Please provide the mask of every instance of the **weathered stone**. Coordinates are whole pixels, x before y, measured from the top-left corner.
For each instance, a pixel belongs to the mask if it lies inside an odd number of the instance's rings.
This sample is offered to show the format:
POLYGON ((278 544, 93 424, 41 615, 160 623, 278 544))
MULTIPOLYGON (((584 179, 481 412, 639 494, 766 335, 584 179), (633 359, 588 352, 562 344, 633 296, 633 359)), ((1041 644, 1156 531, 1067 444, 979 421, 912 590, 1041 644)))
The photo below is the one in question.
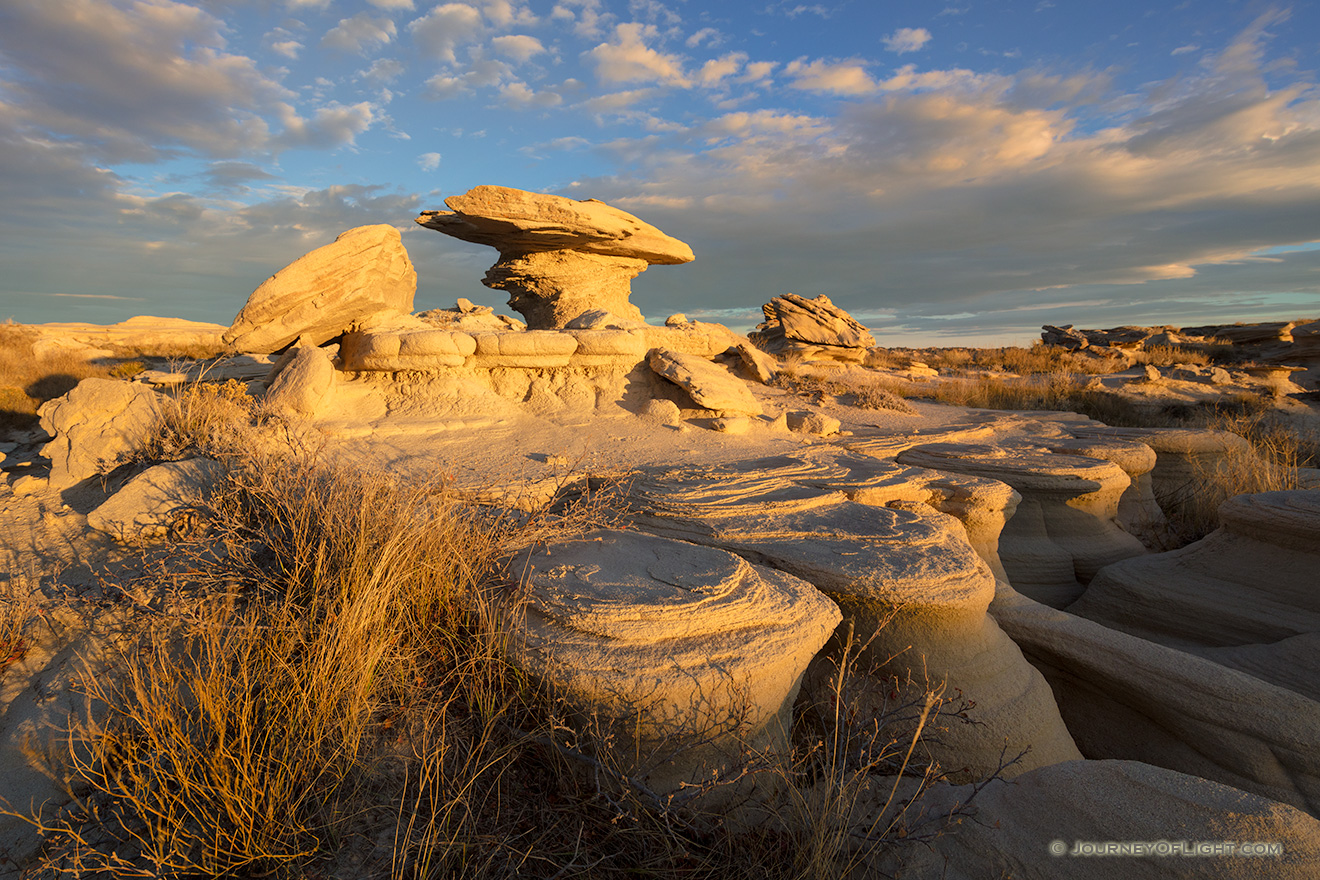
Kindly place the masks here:
MULTIPOLYGON (((825 294, 812 299, 789 293, 774 298, 762 306, 765 320, 752 335, 757 343, 765 350, 776 353, 784 351, 794 343, 849 349, 869 349, 877 344, 871 333, 844 310, 835 306, 825 294)), ((865 358, 866 351, 857 351, 855 359, 859 361, 865 358)))
POLYGON ((809 411, 791 411, 786 413, 787 425, 790 430, 799 433, 821 436, 826 436, 838 433, 841 427, 841 423, 839 419, 820 413, 809 411))
POLYGON ((631 367, 644 362, 648 348, 645 334, 635 330, 607 329, 582 329, 563 331, 578 341, 570 362, 573 366, 591 366, 614 365, 631 367))
POLYGON ((778 371, 778 363, 774 358, 757 348, 749 342, 741 341, 735 345, 730 347, 726 353, 736 355, 757 380, 764 384, 769 384, 774 378, 778 371))
POLYGON ((737 760, 743 746, 777 752, 786 746, 793 703, 807 665, 841 620, 837 606, 807 582, 778 571, 752 565, 728 552, 631 532, 598 531, 577 539, 539 545, 536 554, 515 563, 529 590, 524 619, 515 621, 514 657, 531 672, 555 684, 588 712, 596 711, 618 728, 614 755, 629 773, 641 776, 659 794, 679 793, 682 784, 700 781, 737 760), (683 741, 708 743, 670 756, 683 741))
POLYGON ((351 329, 355 322, 381 314, 410 313, 416 288, 416 273, 403 245, 397 228, 384 224, 354 228, 339 235, 333 243, 312 251, 280 270, 255 290, 222 338, 240 351, 267 353, 280 350, 301 337, 313 344, 321 344, 351 329))
POLYGON ((276 410, 306 418, 314 416, 325 404, 333 391, 336 378, 336 372, 331 356, 319 347, 300 346, 286 365, 278 371, 269 385, 265 397, 266 404, 276 410))
POLYGON ((109 379, 90 378, 82 381, 65 396, 48 402, 40 408, 41 426, 55 438, 43 448, 43 454, 51 460, 50 487, 63 489, 111 468, 144 446, 157 432, 161 415, 162 396, 148 386, 109 379))
POLYGON ((985 613, 995 589, 994 575, 968 544, 961 523, 926 506, 879 507, 849 502, 843 493, 812 484, 818 480, 855 482, 846 469, 783 458, 750 462, 741 467, 660 471, 640 476, 633 484, 634 518, 640 528, 671 537, 721 547, 809 580, 838 602, 881 677, 947 683, 947 696, 959 693, 976 704, 975 725, 954 723, 929 741, 932 756, 947 768, 966 768, 970 776, 994 770, 1006 746, 1013 755, 1030 744, 1033 751, 1013 772, 1078 756, 1044 682, 985 613))
POLYGON ((1043 344, 1062 347, 1068 350, 1076 351, 1086 348, 1090 345, 1090 341, 1084 332, 1075 330, 1071 324, 1060 327, 1044 324, 1041 335, 1043 344))
POLYGON ((743 381, 721 366, 696 356, 662 349, 652 349, 648 355, 648 363, 655 373, 683 388, 699 406, 724 413, 758 415, 762 412, 762 406, 743 381))
POLYGON ((430 371, 446 367, 462 366, 476 351, 476 341, 472 335, 457 331, 437 329, 402 332, 352 332, 345 334, 341 347, 341 362, 345 371, 382 371, 393 372, 411 370, 430 371))
POLYGON ((190 521, 204 515, 203 509, 208 492, 224 474, 224 467, 214 459, 199 458, 156 465, 135 476, 116 493, 88 514, 87 524, 121 542, 134 542, 165 537, 174 528, 189 529, 190 521))
POLYGON ((1147 552, 1136 538, 1122 531, 1114 521, 1120 499, 1130 482, 1123 469, 1110 462, 1085 457, 1007 448, 989 445, 940 443, 915 447, 898 454, 898 463, 1001 480, 1021 494, 1022 499, 1000 537, 999 554, 1011 584, 1026 595, 1057 608, 1074 601, 1101 568, 1116 561, 1147 552))
POLYGON ((1091 758, 1118 758, 1139 760, 1231 785, 1320 815, 1320 701, 1261 678, 1030 600, 1001 584, 991 608, 992 615, 1050 682, 1063 715, 1083 754, 1091 758))
POLYGON ((1220 506, 1221 527, 1206 538, 1179 550, 1121 562, 1104 569, 1069 611, 1115 628, 1170 645, 1225 646, 1275 642, 1304 633, 1320 632, 1320 498, 1319 491, 1301 490, 1238 496, 1220 506))
POLYGON ((530 330, 521 332, 493 333, 479 333, 474 335, 476 346, 475 353, 467 363, 471 367, 509 367, 542 368, 567 366, 579 343, 574 335, 553 331, 530 330))
POLYGON ((926 819, 947 815, 966 806, 969 817, 927 846, 909 846, 889 852, 868 876, 900 876, 914 880, 976 880, 1011 877, 1015 880, 1109 880, 1116 877, 1164 880, 1193 876, 1205 880, 1254 880, 1264 877, 1292 880, 1310 878, 1320 857, 1320 821, 1290 806, 1214 782, 1134 761, 1104 760, 1060 763, 1018 776, 1010 784, 994 783, 977 792, 972 786, 935 788, 919 809, 926 819), (1104 850, 1110 844, 1146 844, 1151 850, 1137 857, 1121 857, 1104 850), (1260 841, 1281 847, 1275 855, 1247 852, 1246 845, 1260 841), (1222 844, 1232 848, 1202 849, 1222 844))
POLYGON ((524 315, 532 329, 560 329, 587 311, 603 309, 627 320, 641 321, 641 312, 629 302, 631 280, 652 264, 680 264, 694 259, 690 247, 633 216, 596 200, 578 200, 496 186, 480 186, 444 201, 451 211, 428 211, 417 217, 417 223, 463 240, 496 247, 501 259, 488 271, 482 283, 510 294, 509 306, 524 315))
POLYGON ((1120 497, 1115 518, 1120 527, 1140 540, 1149 548, 1162 548, 1167 539, 1168 523, 1154 495, 1150 474, 1156 464, 1156 455, 1150 447, 1134 440, 1092 438, 1078 439, 1059 438, 1040 441, 1039 445, 1050 452, 1101 459, 1115 463, 1127 474, 1130 484, 1120 497))

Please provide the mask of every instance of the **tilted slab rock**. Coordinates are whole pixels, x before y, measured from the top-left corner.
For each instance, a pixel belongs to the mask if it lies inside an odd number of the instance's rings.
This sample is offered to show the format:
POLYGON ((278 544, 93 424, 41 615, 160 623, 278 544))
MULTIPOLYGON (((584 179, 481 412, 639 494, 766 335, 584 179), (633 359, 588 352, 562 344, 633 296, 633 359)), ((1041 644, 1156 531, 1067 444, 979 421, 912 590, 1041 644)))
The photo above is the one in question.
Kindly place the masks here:
POLYGON ((774 298, 762 306, 765 319, 754 334, 766 350, 777 352, 784 349, 786 343, 803 343, 811 345, 861 349, 873 348, 876 343, 872 334, 844 310, 834 305, 827 296, 821 295, 811 299, 789 293, 774 298))
POLYGON ((593 199, 584 201, 496 186, 479 186, 444 201, 451 211, 424 211, 415 222, 460 239, 497 248, 501 256, 482 281, 487 286, 510 293, 509 306, 524 315, 531 329, 558 329, 589 310, 603 309, 626 320, 641 321, 641 312, 629 302, 631 279, 653 264, 682 264, 694 259, 690 247, 625 212, 593 199))
POLYGON ((1126 473, 1114 463, 1096 459, 979 444, 938 443, 915 447, 899 454, 895 460, 903 464, 1000 480, 1019 492, 1022 500, 1000 536, 999 555, 1011 584, 1026 595, 1060 608, 1077 598, 1100 569, 1111 563, 1147 552, 1138 540, 1120 529, 1115 521, 1120 498, 1130 483, 1126 473))
POLYGON ((837 606, 809 583, 786 574, 756 566, 721 550, 637 533, 602 530, 576 539, 541 545, 526 561, 527 602, 524 619, 515 622, 514 655, 526 669, 564 689, 587 709, 595 707, 620 727, 619 759, 659 794, 675 793, 682 784, 710 778, 712 769, 735 762, 744 743, 754 749, 781 750, 786 746, 793 704, 808 664, 841 620, 837 606), (671 758, 667 753, 687 739, 709 743, 671 758))
MULTIPOLYGON (((1209 880, 1255 880, 1266 877, 1293 880, 1310 878, 1320 858, 1320 821, 1290 806, 1224 785, 1135 761, 1104 760, 1061 763, 1020 775, 1010 784, 992 783, 976 794, 968 818, 929 845, 898 848, 874 876, 899 876, 913 880, 978 880, 1007 877, 1017 880, 1114 880, 1170 880, 1189 876, 1209 880), (1148 844, 1153 849, 1141 856, 1105 855, 1103 848, 1109 843, 1148 844), (1281 845, 1279 854, 1265 855, 1247 851, 1247 845, 1262 841, 1281 845), (1228 842, 1229 851, 1182 850, 1228 842), (1078 844, 1096 849, 1071 855, 1078 844)), ((921 808, 930 817, 949 813, 972 798, 973 788, 939 786, 923 801, 921 808)))
POLYGON ((698 405, 707 409, 728 413, 758 415, 763 412, 763 408, 744 381, 722 366, 696 356, 657 348, 648 352, 648 363, 654 372, 684 389, 698 405))
POLYGON ((1231 785, 1320 815, 1320 701, 1246 673, 1030 600, 1002 584, 990 609, 993 616, 1050 682, 1063 715, 1082 753, 1089 757, 1135 759, 1231 785))
POLYGON ((241 352, 273 353, 300 338, 318 345, 346 332, 356 322, 382 314, 411 313, 416 287, 416 272, 402 244, 400 233, 392 226, 382 224, 355 228, 341 233, 332 244, 313 250, 276 273, 254 291, 222 338, 241 352))
POLYGON ((173 528, 186 525, 188 520, 197 516, 210 490, 224 475, 224 467, 213 459, 199 458, 156 465, 134 477, 112 496, 87 515, 88 526, 106 533, 119 542, 133 542, 165 537, 173 528))
POLYGON ((65 396, 43 404, 39 411, 41 426, 55 438, 41 450, 51 462, 50 487, 63 489, 111 468, 145 445, 158 432, 163 400, 159 393, 144 385, 109 379, 86 378, 65 396))
POLYGON ((1118 563, 1103 570, 1069 611, 1112 627, 1171 645, 1225 646, 1275 642, 1320 628, 1320 490, 1299 490, 1236 496, 1220 507, 1221 527, 1205 538, 1182 549, 1118 563))
POLYGON ((974 726, 958 723, 941 732, 932 752, 942 766, 974 775, 994 771, 1006 746, 1013 755, 1030 744, 1032 751, 1014 772, 1078 756, 1047 686, 985 612, 994 592, 994 575, 968 544, 958 521, 921 504, 898 510, 849 502, 842 491, 830 491, 806 484, 830 469, 791 459, 776 468, 772 460, 758 461, 752 469, 680 469, 644 475, 633 483, 634 519, 641 528, 667 536, 727 549, 806 579, 835 599, 853 625, 858 643, 869 643, 868 656, 884 666, 880 674, 948 682, 948 696, 959 693, 976 703, 974 726))

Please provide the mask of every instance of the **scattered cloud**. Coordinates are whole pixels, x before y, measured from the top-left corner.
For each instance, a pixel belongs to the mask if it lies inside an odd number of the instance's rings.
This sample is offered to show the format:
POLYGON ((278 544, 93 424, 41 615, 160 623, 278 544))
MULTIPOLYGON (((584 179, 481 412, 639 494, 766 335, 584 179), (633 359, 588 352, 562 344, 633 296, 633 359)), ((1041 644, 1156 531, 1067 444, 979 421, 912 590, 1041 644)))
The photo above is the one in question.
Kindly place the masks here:
POLYGON ((712 46, 719 45, 722 41, 722 36, 717 29, 710 27, 705 27, 697 31, 687 38, 684 44, 689 48, 696 48, 704 43, 712 46))
POLYGON ((368 0, 369 4, 377 8, 390 11, 410 11, 414 9, 414 4, 413 0, 368 0))
POLYGON ((905 28, 898 28, 894 33, 884 37, 882 41, 888 50, 900 54, 917 51, 923 48, 932 38, 931 33, 924 28, 905 28))
POLYGON ((451 64, 456 63, 455 48, 474 42, 483 29, 481 14, 477 9, 465 3, 444 3, 433 8, 425 15, 411 22, 408 27, 415 44, 425 55, 451 64))
POLYGON ((491 42, 493 48, 497 53, 520 62, 526 62, 537 55, 545 53, 546 49, 538 38, 527 35, 505 35, 493 38, 491 42))
POLYGON ((698 85, 709 88, 718 86, 725 80, 731 78, 741 70, 748 60, 747 53, 733 52, 716 59, 712 59, 706 62, 697 73, 696 80, 698 85))
POLYGON ((1171 56, 1176 56, 1191 53, 1199 50, 1201 46, 1194 44, 1188 44, 1173 49, 1170 53, 1171 56))
POLYGON ((863 63, 854 60, 833 62, 818 59, 809 63, 801 58, 788 63, 783 72, 792 80, 791 87, 801 90, 847 96, 871 94, 877 90, 877 84, 866 71, 863 63))
POLYGON ((427 152, 419 156, 417 162, 418 166, 424 171, 435 171, 439 167, 441 160, 441 154, 437 152, 427 152))
POLYGON ((322 47, 338 49, 361 54, 389 43, 398 32, 393 21, 387 17, 374 17, 365 12, 361 12, 351 18, 343 19, 321 39, 322 47))
POLYGON ((405 68, 403 64, 397 60, 388 58, 382 58, 374 61, 369 68, 359 72, 358 76, 370 85, 380 87, 392 82, 404 73, 405 68))
POLYGON ((647 45, 646 41, 657 37, 658 31, 654 26, 634 22, 616 25, 613 42, 599 44, 584 55, 594 64, 597 79, 604 83, 652 82, 688 88, 692 83, 684 72, 682 59, 675 55, 663 53, 647 45))

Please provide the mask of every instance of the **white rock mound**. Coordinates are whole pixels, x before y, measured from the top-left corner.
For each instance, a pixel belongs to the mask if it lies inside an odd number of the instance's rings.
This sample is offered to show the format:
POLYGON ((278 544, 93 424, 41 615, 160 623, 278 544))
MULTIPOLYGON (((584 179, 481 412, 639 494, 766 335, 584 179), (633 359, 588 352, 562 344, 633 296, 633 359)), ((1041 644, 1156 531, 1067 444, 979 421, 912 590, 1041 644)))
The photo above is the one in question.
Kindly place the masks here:
POLYGON ((90 378, 84 380, 63 397, 49 401, 40 408, 41 426, 55 438, 41 450, 51 462, 50 485, 53 489, 68 488, 87 478, 111 469, 148 442, 158 429, 161 412, 162 395, 146 386, 110 379, 90 378))

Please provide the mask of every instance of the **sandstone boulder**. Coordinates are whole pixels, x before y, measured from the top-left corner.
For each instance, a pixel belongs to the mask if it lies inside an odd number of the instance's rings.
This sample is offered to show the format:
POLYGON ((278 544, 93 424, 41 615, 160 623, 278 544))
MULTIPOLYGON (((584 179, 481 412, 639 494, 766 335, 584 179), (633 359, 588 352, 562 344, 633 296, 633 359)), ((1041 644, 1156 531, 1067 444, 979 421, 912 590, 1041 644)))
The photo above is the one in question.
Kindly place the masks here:
POLYGON ((999 538, 999 555, 1011 584, 1025 595, 1059 608, 1075 600, 1099 570, 1110 563, 1147 552, 1138 540, 1120 529, 1115 521, 1120 500, 1130 481, 1119 465, 1098 459, 981 444, 937 443, 910 448, 895 459, 902 464, 1000 480, 1019 492, 1022 498, 999 538))
POLYGON ((1130 483, 1119 499, 1115 520, 1123 530, 1136 537, 1148 548, 1162 548, 1167 539, 1168 523, 1155 497, 1150 474, 1156 463, 1156 454, 1150 447, 1137 441, 1099 437, 1088 439, 1057 438, 1040 441, 1041 447, 1051 452, 1106 460, 1118 465, 1128 476, 1130 483))
POLYGON ((482 281, 486 286, 510 293, 509 306, 524 315, 531 329, 559 329, 589 310, 603 309, 626 320, 641 321, 641 312, 629 302, 631 280, 652 264, 680 264, 693 260, 691 248, 625 212, 593 199, 584 201, 496 186, 480 186, 444 201, 451 211, 427 211, 415 220, 419 224, 466 241, 493 246, 501 256, 482 281))
POLYGON ((404 248, 397 228, 383 224, 354 228, 340 234, 333 243, 310 252, 274 274, 254 291, 222 338, 239 351, 269 353, 283 348, 301 337, 317 346, 349 330, 356 322, 379 315, 405 314, 411 312, 416 286, 416 272, 404 248))
POLYGON ((299 417, 308 418, 314 416, 327 402, 334 389, 336 373, 331 355, 319 347, 308 345, 298 347, 286 364, 278 369, 266 392, 265 401, 272 409, 299 417))
POLYGON ((694 355, 657 348, 648 353, 648 363, 654 372, 684 389, 698 405, 707 409, 734 414, 759 415, 763 410, 762 405, 750 391, 746 383, 724 367, 694 355))
POLYGON ((476 350, 476 339, 468 333, 437 328, 405 331, 356 331, 345 334, 341 345, 340 358, 345 371, 379 371, 388 372, 411 371, 434 371, 445 368, 463 366, 476 350))
POLYGON ((110 379, 90 378, 82 381, 65 396, 45 403, 40 409, 41 426, 55 438, 43 448, 43 454, 51 460, 50 487, 56 489, 67 488, 87 478, 110 469, 146 444, 158 431, 163 397, 148 386, 110 379))
POLYGON ((87 525, 109 535, 117 541, 129 543, 165 537, 173 529, 188 529, 200 515, 208 492, 224 475, 224 467, 214 459, 201 458, 156 465, 135 476, 116 493, 88 514, 87 525))
POLYGON ((879 875, 925 880, 974 880, 1009 877, 1019 880, 1053 880, 1064 877, 1080 880, 1203 878, 1207 880, 1253 880, 1264 877, 1297 880, 1311 876, 1320 854, 1320 821, 1292 807, 1221 784, 1134 761, 1103 760, 1060 763, 1016 777, 1011 784, 993 783, 978 792, 971 787, 937 787, 922 806, 926 817, 946 815, 966 803, 970 815, 928 847, 905 846, 892 855, 902 862, 877 866, 879 875), (1103 847, 1112 842, 1147 844, 1151 851, 1134 857, 1105 854, 1103 847), (1276 854, 1257 853, 1248 846, 1260 842, 1280 844, 1276 854))
POLYGON ((712 548, 630 532, 598 531, 579 538, 539 546, 536 553, 514 567, 525 574, 528 598, 523 617, 513 623, 516 660, 534 674, 557 685, 576 704, 599 711, 618 726, 615 759, 660 795, 680 793, 683 784, 698 782, 735 763, 744 748, 782 750, 787 742, 793 704, 807 666, 841 619, 837 607, 809 583, 712 548), (671 755, 685 741, 693 748, 671 755))
POLYGON ((762 306, 765 320, 751 336, 754 342, 766 351, 777 354, 792 351, 803 353, 820 353, 816 349, 859 363, 865 358, 867 350, 877 344, 872 334, 844 310, 834 305, 827 296, 821 295, 811 299, 789 293, 774 298, 762 306))

